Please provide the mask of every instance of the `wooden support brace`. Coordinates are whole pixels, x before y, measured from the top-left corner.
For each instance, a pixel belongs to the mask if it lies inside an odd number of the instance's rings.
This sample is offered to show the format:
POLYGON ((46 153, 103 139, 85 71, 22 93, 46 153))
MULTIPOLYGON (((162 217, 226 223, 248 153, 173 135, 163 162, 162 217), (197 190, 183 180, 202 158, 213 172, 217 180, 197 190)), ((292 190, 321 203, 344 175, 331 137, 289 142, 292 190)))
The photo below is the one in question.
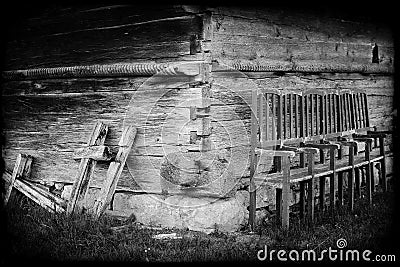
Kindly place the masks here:
POLYGON ((305 209, 305 202, 306 204, 305 197, 305 183, 306 182, 302 181, 300 183, 300 194, 299 205, 300 219, 302 220, 304 219, 305 209))
POLYGON ((330 177, 330 206, 331 214, 334 215, 335 207, 335 182, 337 174, 335 170, 337 168, 335 167, 336 163, 335 150, 336 149, 332 148, 330 150, 330 170, 334 171, 333 172, 330 177))
MULTIPOLYGON (((67 214, 82 212, 84 203, 89 187, 90 179, 93 174, 96 161, 92 159, 88 158, 82 158, 79 167, 77 175, 72 189, 70 198, 68 202, 67 209, 67 214)), ((107 126, 101 122, 97 122, 94 128, 87 144, 89 147, 94 146, 103 145, 108 131, 108 126, 107 126)))
POLYGON ((289 207, 290 189, 290 185, 289 181, 290 177, 290 161, 289 157, 282 157, 283 173, 283 177, 282 198, 282 214, 281 212, 282 220, 282 229, 286 231, 289 229, 289 214, 290 212, 289 207))
POLYGON ((314 198, 315 194, 314 187, 314 153, 311 153, 307 155, 308 159, 308 172, 312 177, 312 178, 308 180, 308 189, 307 204, 308 220, 308 224, 312 224, 314 220, 314 198))
MULTIPOLYGON (((41 188, 29 181, 20 179, 16 179, 14 183, 14 188, 36 203, 50 212, 65 212, 66 204, 65 200, 41 188)), ((3 180, 10 182, 12 175, 6 171, 3 174, 3 180)), ((26 175, 22 177, 27 177, 26 175)))
POLYGON ((111 160, 112 156, 110 152, 108 147, 103 145, 100 145, 96 146, 91 146, 85 147, 78 149, 74 152, 73 157, 75 159, 82 159, 87 158, 98 161, 107 161, 111 160))
POLYGON ((5 206, 7 204, 13 188, 15 185, 16 180, 24 177, 28 178, 30 176, 31 168, 33 157, 29 155, 23 154, 18 154, 17 157, 14 167, 13 171, 9 180, 8 186, 6 189, 3 200, 5 206))
POLYGON ((359 168, 355 168, 355 190, 356 196, 357 198, 361 198, 362 197, 361 192, 361 179, 360 175, 361 169, 359 168))
POLYGON ((382 136, 379 137, 379 142, 380 156, 384 157, 382 158, 380 167, 381 171, 381 178, 383 191, 385 192, 387 191, 387 187, 386 168, 386 161, 385 152, 384 141, 384 137, 382 136))
POLYGON ((355 174, 354 161, 354 146, 349 146, 349 165, 353 167, 348 171, 348 185, 349 203, 349 207, 350 211, 353 211, 354 209, 354 178, 355 174))
POLYGON ((116 156, 115 161, 111 162, 108 169, 106 178, 104 182, 100 192, 92 208, 91 212, 95 219, 98 219, 106 209, 110 203, 113 196, 120 176, 124 167, 127 158, 132 146, 134 142, 137 131, 133 126, 129 126, 124 129, 119 144, 119 150, 116 156))
POLYGON ((368 203, 371 205, 372 203, 372 183, 371 178, 372 178, 371 174, 373 171, 373 167, 370 161, 370 149, 372 145, 372 142, 366 142, 365 153, 365 161, 366 159, 369 163, 366 167, 366 187, 368 203))

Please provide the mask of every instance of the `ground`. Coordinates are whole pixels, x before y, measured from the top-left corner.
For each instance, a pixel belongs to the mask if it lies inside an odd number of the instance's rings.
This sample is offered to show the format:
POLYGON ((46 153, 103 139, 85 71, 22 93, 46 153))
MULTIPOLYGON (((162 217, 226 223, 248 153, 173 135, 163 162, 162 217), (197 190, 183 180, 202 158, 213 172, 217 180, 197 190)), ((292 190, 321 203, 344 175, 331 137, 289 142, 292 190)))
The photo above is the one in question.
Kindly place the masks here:
POLYGON ((6 262, 41 260, 61 261, 65 260, 126 261, 160 262, 193 261, 258 261, 256 253, 266 245, 271 249, 299 250, 312 249, 318 253, 330 247, 336 248, 337 239, 344 238, 347 242, 347 249, 371 250, 373 255, 379 254, 394 255, 400 259, 398 246, 395 242, 395 219, 394 204, 395 194, 391 192, 384 193, 376 192, 373 199, 375 204, 368 206, 363 199, 356 202, 355 210, 352 214, 344 210, 339 210, 334 219, 326 214, 317 214, 317 221, 314 226, 308 227, 300 223, 298 219, 294 217, 288 234, 283 232, 271 220, 264 223, 253 236, 246 232, 234 233, 229 234, 217 232, 208 235, 204 233, 190 231, 174 230, 147 229, 133 223, 127 228, 117 231, 115 226, 122 225, 120 221, 107 217, 103 217, 97 222, 81 216, 66 217, 49 213, 18 193, 13 193, 5 212, 6 218, 5 237, 2 241, 1 251, 5 252, 0 262, 6 262), (154 235, 160 233, 175 233, 183 238, 164 240, 153 239, 154 235))

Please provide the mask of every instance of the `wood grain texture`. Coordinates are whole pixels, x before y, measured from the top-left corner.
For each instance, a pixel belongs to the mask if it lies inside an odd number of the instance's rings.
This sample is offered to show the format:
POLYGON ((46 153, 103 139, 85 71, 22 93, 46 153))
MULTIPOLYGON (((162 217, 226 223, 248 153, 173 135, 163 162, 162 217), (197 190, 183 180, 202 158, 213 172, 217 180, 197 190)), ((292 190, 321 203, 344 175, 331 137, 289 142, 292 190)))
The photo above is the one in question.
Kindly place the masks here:
POLYGON ((8 181, 8 185, 6 188, 3 199, 4 205, 7 205, 9 199, 11 195, 12 190, 17 179, 20 179, 25 178, 30 176, 31 169, 31 165, 33 160, 32 156, 24 154, 18 154, 14 165, 14 168, 11 175, 9 180, 8 181))
POLYGON ((137 131, 133 126, 127 126, 124 130, 118 144, 119 148, 115 161, 111 162, 107 172, 107 176, 104 182, 100 192, 95 201, 93 208, 91 212, 95 218, 99 218, 103 213, 108 205, 109 205, 114 194, 116 189, 117 184, 130 151, 135 139, 137 131))
POLYGON ((151 7, 138 8, 132 6, 124 8, 103 9, 91 12, 83 12, 78 8, 69 9, 66 14, 60 15, 58 11, 47 13, 39 13, 34 17, 22 18, 19 24, 13 25, 11 23, 6 46, 5 69, 22 69, 42 67, 52 67, 71 66, 85 64, 103 64, 119 62, 130 62, 139 60, 155 60, 177 58, 186 56, 190 54, 190 36, 196 34, 200 36, 202 29, 202 18, 194 14, 189 14, 179 7, 167 7, 164 12, 160 9, 151 7))
MULTIPOLYGON (((53 194, 26 180, 16 179, 14 185, 15 189, 16 189, 33 201, 44 208, 50 212, 64 212, 66 207, 66 201, 53 194)), ((10 181, 12 175, 7 171, 3 173, 2 179, 10 181)))
POLYGON ((221 8, 211 8, 213 24, 212 58, 220 63, 225 64, 241 71, 289 71, 312 72, 338 72, 393 73, 394 53, 394 45, 391 29, 387 25, 354 20, 347 21, 325 16, 325 14, 314 14, 304 15, 308 12, 271 8, 265 9, 261 12, 252 8, 238 9, 223 7, 221 8), (379 64, 372 64, 372 50, 375 43, 379 44, 379 64))
MULTIPOLYGON (((74 182, 70 198, 68 203, 67 210, 67 214, 76 213, 82 212, 83 208, 83 204, 85 200, 96 164, 96 160, 89 158, 82 158, 80 162, 77 175, 74 182)), ((89 146, 96 146, 103 145, 105 141, 108 131, 108 126, 101 122, 97 122, 94 127, 92 132, 89 137, 87 144, 89 146)))
POLYGON ((74 159, 78 159, 89 158, 98 161, 107 161, 111 159, 111 155, 109 151, 109 148, 103 145, 99 145, 97 146, 91 146, 78 149, 74 151, 73 157, 74 159))

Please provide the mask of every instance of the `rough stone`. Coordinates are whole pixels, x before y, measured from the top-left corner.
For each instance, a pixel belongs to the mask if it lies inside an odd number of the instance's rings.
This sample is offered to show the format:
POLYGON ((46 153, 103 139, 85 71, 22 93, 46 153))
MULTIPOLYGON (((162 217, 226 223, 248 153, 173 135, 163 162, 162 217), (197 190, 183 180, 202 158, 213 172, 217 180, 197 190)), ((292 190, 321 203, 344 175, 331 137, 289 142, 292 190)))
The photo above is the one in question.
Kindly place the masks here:
POLYGON ((145 194, 139 195, 133 195, 117 193, 114 198, 114 210, 122 211, 128 214, 134 214, 137 221, 145 225, 154 226, 159 226, 169 228, 187 229, 197 231, 202 231, 208 233, 212 232, 217 229, 224 232, 230 232, 239 230, 246 222, 244 206, 235 198, 220 199, 210 198, 198 198, 183 196, 171 196, 164 199, 158 195, 145 194))

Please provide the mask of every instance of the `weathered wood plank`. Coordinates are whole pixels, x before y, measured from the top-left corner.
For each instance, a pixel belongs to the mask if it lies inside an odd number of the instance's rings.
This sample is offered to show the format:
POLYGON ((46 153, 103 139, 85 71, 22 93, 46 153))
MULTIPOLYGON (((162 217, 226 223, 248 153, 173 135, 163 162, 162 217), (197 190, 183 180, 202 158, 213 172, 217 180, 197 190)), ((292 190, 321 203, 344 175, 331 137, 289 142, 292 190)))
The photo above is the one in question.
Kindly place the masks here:
POLYGON ((92 146, 81 148, 77 150, 74 151, 73 158, 76 159, 80 159, 87 158, 92 159, 98 161, 107 161, 111 159, 111 155, 108 147, 106 146, 103 145, 99 146, 92 146))
POLYGON ((53 67, 70 66, 82 64, 100 64, 120 62, 132 62, 133 59, 148 59, 173 58, 190 54, 190 47, 189 36, 196 34, 200 35, 202 21, 200 17, 192 15, 183 19, 169 20, 161 20, 155 23, 143 24, 137 25, 131 24, 121 27, 100 28, 87 31, 72 31, 67 34, 58 34, 38 36, 18 41, 9 41, 6 48, 5 69, 22 69, 38 67, 53 67), (103 38, 106 34, 108 38, 106 40, 103 38), (62 47, 59 46, 60 42, 64 44, 62 47))
MULTIPOLYGON (((46 191, 34 184, 28 181, 24 180, 16 179, 14 185, 15 189, 16 189, 33 201, 41 206, 47 210, 51 212, 64 212, 65 210, 66 204, 64 200, 46 191)), ((3 180, 11 180, 11 174, 6 171, 3 174, 3 180)))
MULTIPOLYGON (((89 188, 90 180, 93 174, 96 165, 96 161, 88 158, 83 158, 80 163, 78 173, 76 177, 66 211, 68 214, 81 212, 83 208, 82 204, 85 199, 87 192, 89 188)), ((108 126, 101 122, 97 122, 91 134, 87 143, 88 146, 99 145, 103 145, 108 131, 108 126)))
POLYGON ((388 25, 363 21, 361 24, 354 17, 350 20, 346 19, 339 19, 319 13, 313 13, 306 10, 296 11, 283 8, 267 8, 257 11, 248 7, 244 8, 236 9, 225 7, 211 9, 213 13, 214 30, 216 34, 235 34, 241 36, 260 36, 273 38, 274 37, 292 41, 297 40, 315 42, 324 42, 328 41, 337 42, 357 42, 365 44, 370 44, 375 41, 379 44, 385 45, 392 44, 393 37, 388 25), (353 32, 357 32, 356 37, 353 32))
POLYGON ((32 156, 24 154, 18 154, 18 155, 15 162, 14 168, 10 177, 8 187, 6 187, 6 190, 3 197, 4 205, 7 205, 10 196, 15 183, 16 179, 30 176, 32 160, 33 160, 32 156))
MULTIPOLYGON (((190 13, 180 6, 138 6, 128 5, 102 6, 92 5, 87 8, 82 7, 52 8, 49 7, 36 9, 35 11, 20 18, 18 27, 10 21, 10 28, 15 30, 19 33, 24 33, 24 35, 30 38, 39 36, 54 35, 67 35, 78 31, 85 32, 110 28, 120 28, 135 25, 154 23, 158 23, 164 20, 171 20, 194 14, 190 13)), ((9 32, 10 39, 17 37, 10 29, 9 32)))
POLYGON ((109 204, 114 193, 120 176, 131 148, 134 142, 136 134, 136 128, 132 126, 127 126, 124 130, 119 143, 120 148, 114 162, 111 162, 108 170, 106 179, 98 196, 94 204, 93 209, 91 212, 95 217, 95 218, 99 218, 109 204))

